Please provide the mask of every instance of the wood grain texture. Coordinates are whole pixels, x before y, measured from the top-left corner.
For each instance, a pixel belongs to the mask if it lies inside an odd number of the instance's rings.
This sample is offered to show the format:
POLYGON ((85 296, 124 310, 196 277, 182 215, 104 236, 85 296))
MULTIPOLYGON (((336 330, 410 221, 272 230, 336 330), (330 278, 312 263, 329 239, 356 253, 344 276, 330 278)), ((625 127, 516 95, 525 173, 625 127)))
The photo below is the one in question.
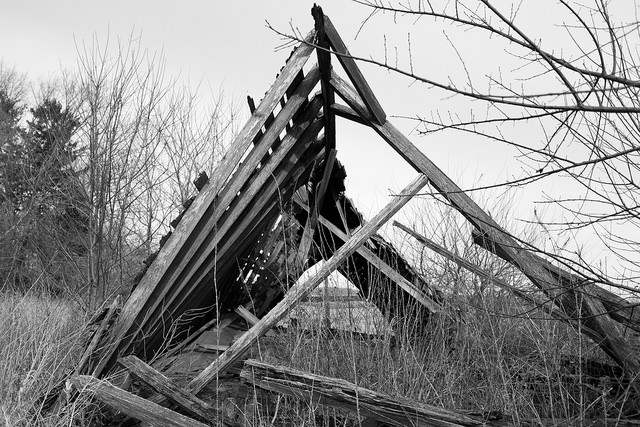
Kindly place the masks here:
MULTIPOLYGON (((114 354, 124 339, 133 340, 135 334, 129 331, 154 292, 156 301, 162 298, 163 289, 158 290, 157 286, 162 277, 172 274, 175 269, 173 263, 184 255, 183 246, 193 231, 197 229, 203 214, 212 203, 235 169, 238 163, 253 141, 257 134, 305 64, 313 51, 313 47, 303 42, 295 51, 249 120, 236 137, 229 150, 205 187, 187 212, 134 291, 128 299, 116 324, 112 329, 111 344, 100 355, 100 361, 93 371, 99 376, 115 361, 114 354)), ((305 40, 309 42, 313 40, 314 34, 310 33, 305 40)))
POLYGON ((275 307, 216 360, 198 375, 189 385, 189 390, 196 394, 219 374, 228 368, 239 358, 261 337, 281 320, 290 310, 294 306, 307 296, 318 286, 343 262, 351 255, 419 191, 426 185, 427 181, 422 174, 397 196, 370 221, 354 233, 352 237, 341 247, 323 265, 315 274, 304 282, 294 285, 280 302, 275 307))
POLYGON ((91 376, 86 376, 83 375, 70 378, 72 383, 81 393, 88 392, 92 393, 95 398, 117 410, 131 417, 155 426, 164 427, 207 427, 208 425, 188 417, 116 387, 105 381, 97 379, 91 376))
POLYGON ((217 415, 214 409, 209 405, 194 395, 185 391, 180 388, 168 378, 135 356, 131 355, 118 359, 118 363, 124 367, 136 377, 160 394, 179 407, 188 412, 198 416, 205 420, 210 421, 217 419, 217 415))
POLYGON ((492 425, 492 423, 470 417, 464 413, 415 402, 403 401, 375 391, 358 386, 345 380, 317 375, 282 366, 275 366, 254 360, 246 360, 245 366, 240 375, 244 381, 260 388, 296 397, 313 404, 317 403, 345 409, 354 413, 374 418, 382 422, 400 426, 475 426, 492 425))
POLYGON ((548 263, 530 251, 523 249, 519 242, 499 225, 483 210, 403 134, 388 121, 381 126, 370 116, 364 103, 354 88, 334 73, 331 82, 334 88, 356 113, 366 118, 372 128, 413 167, 427 176, 431 185, 444 197, 475 227, 495 245, 496 252, 519 269, 561 309, 568 317, 581 320, 586 327, 582 329, 583 333, 593 339, 613 360, 630 373, 634 382, 639 383, 637 375, 640 371, 640 356, 623 336, 621 328, 610 316, 601 299, 595 298, 597 285, 582 283, 564 283, 559 278, 560 274, 554 276, 548 269, 548 263), (575 298, 578 291, 580 298, 575 298))
MULTIPOLYGON (((364 257, 367 261, 408 293, 429 310, 434 313, 444 310, 437 302, 432 299, 422 290, 417 287, 406 279, 399 273, 365 246, 363 245, 358 248, 356 252, 364 257)), ((343 241, 347 241, 349 237, 335 225, 320 215, 318 221, 336 236, 343 241)), ((296 196, 293 200, 305 210, 309 211, 309 207, 296 196)))

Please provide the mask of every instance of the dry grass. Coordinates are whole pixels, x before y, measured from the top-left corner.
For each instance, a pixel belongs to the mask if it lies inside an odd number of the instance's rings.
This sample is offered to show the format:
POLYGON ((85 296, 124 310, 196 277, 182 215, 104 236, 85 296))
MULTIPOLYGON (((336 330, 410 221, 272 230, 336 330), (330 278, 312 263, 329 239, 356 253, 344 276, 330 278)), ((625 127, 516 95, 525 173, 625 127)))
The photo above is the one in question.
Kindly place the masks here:
MULTIPOLYGON (((553 320, 544 319, 539 311, 526 312, 520 302, 503 293, 489 293, 473 301, 459 301, 457 305, 465 315, 455 321, 445 316, 431 320, 429 334, 418 338, 410 332, 414 326, 409 318, 402 324, 395 324, 395 336, 383 327, 379 338, 355 339, 349 334, 334 336, 321 330, 311 335, 299 325, 289 328, 288 332, 262 344, 264 361, 281 364, 323 375, 342 378, 364 387, 380 391, 401 399, 408 399, 451 409, 464 409, 505 414, 518 423, 524 420, 544 420, 548 423, 579 423, 582 418, 616 417, 620 415, 607 385, 584 381, 569 363, 582 357, 607 361, 595 345, 567 327, 553 320)), ((332 416, 327 408, 313 407, 287 398, 288 411, 280 409, 281 419, 274 416, 273 406, 265 405, 262 414, 254 416, 252 425, 288 425, 292 418, 305 425, 323 425, 325 419, 332 416)), ((358 419, 341 414, 344 423, 357 425, 358 419)), ((332 319, 343 325, 351 317, 345 308, 342 319, 332 319)))
MULTIPOLYGON (((42 425, 46 426, 69 425, 70 414, 47 414, 42 411, 43 402, 42 397, 60 383, 73 367, 79 356, 80 333, 84 324, 84 320, 71 303, 63 300, 31 295, 8 294, 0 294, 0 424, 11 426, 42 425)), ((72 412, 78 408, 69 408, 72 412)))

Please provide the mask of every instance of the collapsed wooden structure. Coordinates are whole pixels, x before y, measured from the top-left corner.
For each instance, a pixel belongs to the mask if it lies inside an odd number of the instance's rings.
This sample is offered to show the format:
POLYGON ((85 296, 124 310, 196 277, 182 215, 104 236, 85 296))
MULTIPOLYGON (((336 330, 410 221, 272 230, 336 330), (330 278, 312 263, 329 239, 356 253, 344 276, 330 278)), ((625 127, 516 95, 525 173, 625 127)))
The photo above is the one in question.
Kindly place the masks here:
MULTIPOLYGON (((71 381, 79 389, 90 388, 98 398, 130 415, 154 423, 159 416, 168 425, 225 423, 224 418, 196 396, 226 370, 333 271, 340 270, 376 302, 375 292, 370 292, 366 278, 367 269, 377 269, 399 287, 397 308, 410 299, 418 300, 425 316, 442 310, 442 294, 430 287, 398 252, 375 232, 427 183, 439 193, 475 227, 474 241, 520 269, 547 297, 546 301, 533 301, 559 320, 576 325, 632 376, 640 372, 640 359, 623 336, 622 327, 640 331, 640 314, 622 298, 553 265, 526 248, 499 225, 386 119, 386 115, 333 25, 318 6, 313 8, 315 28, 294 51, 257 107, 250 99, 251 117, 235 139, 230 149, 169 237, 118 314, 114 305, 105 315, 71 381), (335 117, 345 118, 370 127, 417 171, 418 177, 373 219, 365 223, 350 200, 344 196, 344 172, 336 158, 335 117), (159 372, 165 361, 209 327, 231 322, 237 307, 245 305, 256 319, 255 324, 212 363, 191 380, 187 388, 179 388, 159 372), (158 394, 145 399, 98 380, 123 367, 150 385, 158 394), (325 258, 323 266, 310 278, 291 287, 306 265, 325 258), (169 400, 175 409, 199 420, 195 421, 161 405, 169 400)), ((450 411, 400 406, 396 413, 418 414, 436 425, 480 425, 488 420, 450 411)), ((395 419, 387 413, 383 421, 403 425, 402 415, 395 419)), ((267 369, 255 363, 249 369, 267 369)))

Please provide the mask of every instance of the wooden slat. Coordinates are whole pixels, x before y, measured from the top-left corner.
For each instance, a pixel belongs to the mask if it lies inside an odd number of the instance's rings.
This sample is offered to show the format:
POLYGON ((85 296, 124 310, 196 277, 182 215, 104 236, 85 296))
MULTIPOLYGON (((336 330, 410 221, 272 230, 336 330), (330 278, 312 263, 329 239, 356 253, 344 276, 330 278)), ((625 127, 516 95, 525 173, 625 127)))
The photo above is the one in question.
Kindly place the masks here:
POLYGON ((209 421, 216 420, 218 416, 212 407, 194 395, 181 389, 168 378, 145 363, 133 355, 118 359, 119 363, 134 375, 154 390, 182 409, 205 420, 209 421))
MULTIPOLYGON (((189 255, 183 249, 188 240, 192 239, 191 232, 197 229, 204 212, 208 209, 246 151, 252 143, 253 139, 305 64, 314 48, 306 43, 302 43, 295 51, 261 102, 257 109, 232 143, 230 151, 226 155, 203 190, 191 206, 174 232, 156 258, 126 303, 113 330, 111 345, 101 355, 101 361, 95 368, 96 375, 101 375, 104 369, 114 362, 114 353, 128 334, 133 339, 134 333, 129 332, 139 314, 153 293, 157 294, 155 299, 160 300, 166 289, 157 290, 158 284, 164 276, 172 274, 175 268, 173 263, 189 255)), ((304 40, 313 41, 313 32, 304 40)))
POLYGON ((255 360, 246 360, 245 366, 240 375, 244 381, 257 387, 267 390, 299 398, 314 405, 318 403, 329 406, 345 409, 359 415, 372 417, 385 423, 402 426, 491 426, 492 423, 470 417, 464 413, 415 402, 403 401, 373 390, 361 387, 345 380, 318 375, 282 366, 275 366, 255 360))
POLYGON ((337 55, 339 61, 356 89, 368 111, 377 124, 383 124, 387 121, 385 113, 359 68, 349 52, 344 42, 331 21, 328 16, 324 15, 324 28, 327 36, 333 48, 337 55))
POLYGON ((620 329, 610 316, 601 301, 591 297, 595 285, 588 285, 579 290, 582 298, 575 298, 574 289, 562 287, 560 282, 548 272, 538 257, 529 251, 522 249, 518 242, 500 226, 485 212, 405 136, 389 122, 379 125, 370 117, 365 105, 355 90, 346 82, 334 73, 332 84, 336 90, 355 112, 368 119, 372 128, 413 167, 427 176, 431 185, 451 203, 467 220, 491 239, 499 250, 537 286, 542 290, 570 317, 579 316, 586 326, 582 331, 595 341, 598 345, 620 365, 634 375, 640 373, 640 357, 624 338, 620 329), (583 304, 576 305, 581 299, 583 304))
POLYGON ((298 258, 302 264, 306 261, 313 239, 314 232, 318 221, 319 211, 323 205, 324 199, 334 166, 337 151, 333 149, 328 150, 329 155, 325 157, 325 164, 322 179, 316 194, 309 198, 312 200, 312 208, 308 215, 299 246, 298 258))
POLYGON ((198 427, 208 427, 208 425, 188 417, 116 387, 105 381, 97 379, 91 376, 86 376, 83 375, 70 378, 72 383, 80 392, 88 392, 92 393, 94 397, 115 409, 131 417, 155 426, 164 427, 185 427, 189 426, 198 427))
POLYGON ((457 256, 450 251, 434 242, 424 236, 394 220, 393 225, 413 237, 420 243, 426 246, 431 250, 471 272, 481 278, 487 279, 500 288, 508 291, 532 305, 539 308, 555 318, 577 326, 576 319, 570 318, 563 312, 554 306, 551 301, 543 301, 522 290, 510 285, 503 280, 489 272, 464 259, 457 256))
MULTIPOLYGON (((251 199, 245 194, 238 198, 238 192, 247 185, 247 181, 254 172, 260 160, 269 149, 295 111, 297 110, 318 81, 319 77, 317 68, 311 70, 305 79, 299 86, 295 96, 291 98, 284 109, 277 115, 276 120, 268 130, 260 141, 244 160, 242 166, 234 175, 233 181, 223 189, 220 195, 202 215, 204 224, 191 232, 193 241, 175 267, 172 275, 163 278, 163 282, 171 283, 170 289, 163 289, 162 299, 155 299, 145 306, 144 320, 138 322, 140 327, 145 327, 148 319, 153 323, 144 329, 151 332, 164 318, 161 314, 176 297, 192 292, 194 288, 185 286, 195 273, 205 268, 206 272, 211 269, 203 264, 209 255, 215 251, 218 242, 225 232, 233 222, 228 222, 224 231, 217 224, 221 217, 231 214, 225 210, 233 202, 246 205, 251 199)), ((306 110, 305 121, 301 120, 288 136, 290 138, 300 136, 314 119, 321 104, 319 100, 306 110)), ((201 197, 198 196, 187 212, 187 216, 201 197)), ((268 179, 263 171, 268 170, 263 167, 259 171, 264 180, 268 179)), ((134 332, 131 332, 131 342, 135 337, 134 332)), ((234 210, 238 216, 243 211, 234 210)))
MULTIPOLYGON (((291 176, 291 171, 282 171, 276 183, 273 182, 274 173, 289 152, 297 145, 302 152, 297 155, 302 155, 322 126, 321 120, 316 120, 306 129, 301 125, 293 129, 291 133, 286 136, 280 147, 271 157, 268 163, 261 168, 258 174, 235 205, 225 213, 224 221, 218 224, 216 231, 206 243, 205 247, 199 251, 203 260, 192 264, 190 270, 183 277, 180 283, 180 287, 184 291, 174 293, 174 297, 165 301, 161 309, 171 312, 176 305, 182 305, 197 288, 197 284, 206 276, 211 268, 216 265, 218 269, 222 269, 221 263, 224 258, 235 265, 237 262, 236 257, 229 254, 229 249, 240 250, 238 243, 239 239, 249 241, 250 226, 258 223, 255 217, 264 212, 265 203, 271 199, 277 199, 279 186, 287 176, 291 176), (264 186, 266 182, 271 190, 266 190, 264 186), (178 301, 174 305, 174 299, 178 301)), ((320 106, 320 99, 316 103, 312 103, 306 117, 309 121, 313 119, 320 106)), ((162 316, 157 316, 150 329, 162 321, 162 316)))
POLYGON ((340 248, 336 251, 330 259, 326 261, 316 274, 302 283, 295 285, 275 307, 215 361, 204 370, 190 383, 189 388, 193 393, 197 393, 222 372, 228 368, 239 358, 261 337, 284 317, 292 307, 306 297, 321 283, 343 262, 351 255, 420 190, 428 181, 421 175, 401 192, 399 196, 395 196, 390 203, 369 222, 361 228, 340 248))
MULTIPOLYGON (((367 260, 370 264, 396 283, 400 287, 424 306, 431 312, 441 312, 443 309, 437 302, 432 299, 423 291, 407 280, 394 269, 363 245, 358 248, 357 252, 367 260)), ((325 218, 320 216, 318 221, 337 237, 345 242, 350 238, 345 233, 325 218)), ((305 210, 309 211, 308 206, 301 201, 298 197, 294 197, 294 201, 305 210)))

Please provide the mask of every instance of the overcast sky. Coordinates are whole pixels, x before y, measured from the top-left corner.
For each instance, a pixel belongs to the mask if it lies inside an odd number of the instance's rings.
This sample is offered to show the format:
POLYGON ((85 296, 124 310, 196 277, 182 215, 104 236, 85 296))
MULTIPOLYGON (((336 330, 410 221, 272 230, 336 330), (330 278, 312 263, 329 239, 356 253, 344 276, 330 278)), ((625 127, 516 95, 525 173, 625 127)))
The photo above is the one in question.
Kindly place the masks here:
MULTIPOLYGON (((305 34, 314 27, 310 11, 313 1, 283 0, 244 2, 201 0, 184 2, 160 0, 123 0, 101 1, 73 0, 21 0, 4 3, 0 16, 0 58, 8 65, 28 73, 33 81, 58 75, 61 68, 73 68, 83 43, 90 44, 94 36, 100 43, 129 40, 132 34, 149 52, 162 51, 166 60, 168 74, 193 82, 201 82, 215 92, 222 87, 227 97, 243 102, 247 94, 258 100, 267 91, 291 50, 278 48, 283 40, 266 26, 266 20, 278 30, 289 31, 291 25, 305 34)), ((394 25, 393 19, 377 17, 360 29, 370 10, 346 0, 326 0, 319 3, 331 19, 354 55, 407 62, 407 43, 423 56, 412 58, 423 73, 444 80, 464 72, 457 55, 463 55, 473 67, 494 67, 500 62, 489 41, 475 40, 470 34, 456 34, 454 27, 444 31, 442 25, 428 21, 400 20, 394 25)), ((362 65, 363 72, 391 120, 402 130, 438 165, 464 188, 494 183, 522 175, 522 165, 516 159, 517 152, 499 144, 464 135, 422 138, 412 133, 413 123, 392 117, 426 115, 436 107, 447 113, 448 96, 394 75, 378 67, 362 65)), ((390 193, 402 189, 417 174, 369 130, 338 120, 338 158, 346 164, 348 176, 347 192, 369 217, 386 203, 390 193)), ((546 22, 553 14, 532 1, 533 9, 523 12, 524 22, 555 40, 557 29, 546 22)), ((529 220, 534 209, 533 200, 540 198, 541 188, 532 187, 525 193, 516 193, 523 201, 517 209, 518 216, 529 220)), ((455 101, 460 111, 469 110, 473 103, 465 99, 455 101)), ((563 191, 553 183, 545 181, 545 192, 563 191)), ((531 134, 522 137, 539 138, 544 136, 531 134)))

